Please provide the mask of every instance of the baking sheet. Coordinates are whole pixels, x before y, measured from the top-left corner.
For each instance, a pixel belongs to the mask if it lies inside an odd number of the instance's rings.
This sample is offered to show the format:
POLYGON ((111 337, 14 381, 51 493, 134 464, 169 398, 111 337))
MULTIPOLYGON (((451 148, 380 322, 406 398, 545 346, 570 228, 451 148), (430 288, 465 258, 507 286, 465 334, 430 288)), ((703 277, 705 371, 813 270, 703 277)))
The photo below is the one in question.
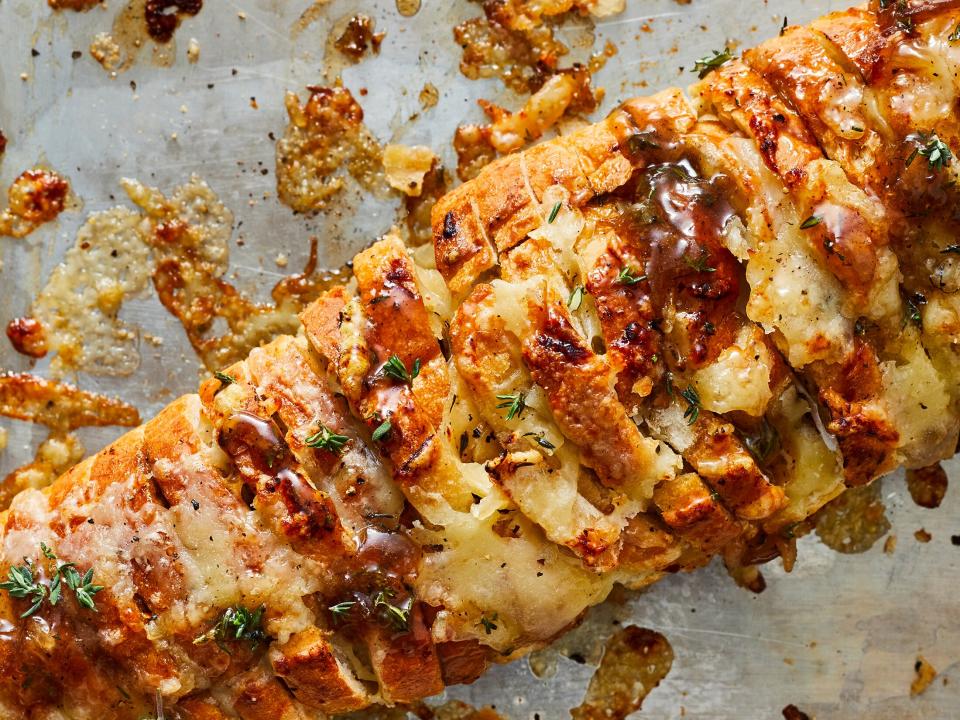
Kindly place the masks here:
MULTIPOLYGON (((480 12, 477 4, 426 0, 415 17, 400 17, 393 3, 332 0, 317 20, 293 39, 291 29, 310 0, 220 0, 185 22, 176 35, 173 65, 156 67, 149 45, 130 69, 111 78, 86 52, 95 33, 108 30, 123 5, 113 0, 86 13, 52 14, 42 0, 1 0, 0 5, 0 125, 11 142, 0 166, 0 188, 38 161, 67 174, 84 206, 22 240, 0 239, 0 321, 23 314, 89 213, 125 203, 117 180, 128 175, 168 191, 197 171, 235 213, 239 225, 231 245, 231 281, 254 295, 304 263, 310 234, 319 236, 321 265, 335 268, 392 225, 397 201, 372 200, 349 192, 335 212, 313 218, 295 216, 275 199, 274 149, 267 133, 281 133, 286 122, 282 93, 324 83, 324 50, 331 22, 357 10, 369 13, 386 34, 381 53, 343 70, 344 81, 365 108, 367 123, 380 140, 430 145, 454 166, 450 139, 458 122, 482 119, 474 100, 483 97, 518 106, 497 80, 471 81, 459 75, 451 26, 480 12), (426 81, 440 89, 440 104, 423 112, 416 97, 426 81), (186 50, 190 37, 200 42, 200 62, 188 64, 186 50), (274 265, 278 252, 290 257, 288 269, 274 265)), ((643 594, 599 611, 586 629, 598 638, 631 621, 666 634, 677 655, 671 673, 644 703, 643 718, 777 718, 789 702, 817 718, 952 718, 960 713, 960 548, 951 545, 950 535, 960 535, 960 491, 952 489, 938 511, 913 506, 900 473, 884 483, 884 496, 898 545, 891 556, 878 544, 864 555, 841 556, 808 536, 799 543, 799 563, 788 577, 776 563, 764 568, 767 590, 758 596, 736 587, 717 564, 691 575, 670 577, 643 594), (909 688, 918 654, 930 661, 941 675, 923 695, 910 699, 909 688), (933 536, 926 545, 913 538, 921 526, 933 536)), ((685 6, 671 0, 628 0, 627 12, 596 24, 568 25, 563 32, 578 53, 593 34, 598 49, 609 39, 619 50, 594 81, 608 89, 599 117, 619 99, 690 81, 693 60, 725 45, 748 45, 777 33, 785 15, 799 23, 846 4, 819 0, 695 0, 685 6)), ((124 304, 121 317, 163 340, 161 348, 141 341, 141 366, 126 378, 78 376, 80 387, 121 396, 149 417, 178 394, 193 391, 202 370, 177 321, 148 293, 124 304)), ((473 686, 450 688, 446 696, 495 706, 509 718, 564 718, 581 699, 594 667, 547 653, 537 665, 557 666, 549 678, 534 677, 526 660, 494 669, 473 686)), ((10 444, 0 458, 2 474, 30 459, 45 429, 2 419, 10 444)), ((31 363, 0 341, 0 368, 27 371, 31 363)), ((80 431, 90 453, 120 433, 115 428, 80 431)), ((960 480, 960 463, 945 463, 949 476, 960 480)))

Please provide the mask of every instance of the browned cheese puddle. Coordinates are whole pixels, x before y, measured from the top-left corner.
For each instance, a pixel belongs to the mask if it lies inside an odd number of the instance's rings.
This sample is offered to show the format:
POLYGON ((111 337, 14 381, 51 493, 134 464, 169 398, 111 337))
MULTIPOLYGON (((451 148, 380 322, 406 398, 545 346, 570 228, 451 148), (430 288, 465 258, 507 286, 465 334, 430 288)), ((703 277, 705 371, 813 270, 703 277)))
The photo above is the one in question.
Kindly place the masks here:
POLYGON ((570 711, 574 720, 621 720, 641 708, 644 699, 667 675, 672 665, 674 657, 671 645, 663 635, 651 630, 629 625, 612 636, 608 641, 601 662, 589 684, 583 703, 570 711))
MULTIPOLYGON (((57 172, 40 168, 35 168, 24 171, 16 178, 7 191, 7 207, 0 215, 0 236, 24 238, 45 223, 55 220, 59 214, 77 203, 71 197, 71 190, 69 182, 57 172)), ((0 142, 0 154, 6 144, 0 142)))
POLYGON ((359 62, 370 49, 375 55, 379 53, 381 44, 385 36, 385 32, 374 33, 375 22, 370 16, 363 14, 357 14, 348 18, 345 26, 334 41, 334 48, 354 62, 359 62))
POLYGON ((382 148, 363 122, 363 111, 348 89, 340 87, 309 87, 310 97, 303 104, 295 93, 287 93, 285 101, 289 122, 283 136, 276 143, 276 170, 278 195, 281 201, 296 212, 309 213, 327 209, 332 198, 345 187, 343 168, 366 191, 383 189, 382 148))
MULTIPOLYGON (((269 302, 255 302, 226 281, 233 216, 207 184, 196 176, 167 195, 132 180, 122 183, 140 212, 121 207, 90 215, 77 234, 76 241, 33 302, 28 316, 11 321, 5 331, 17 351, 35 357, 55 352, 50 371, 57 377, 78 370, 104 375, 130 375, 139 366, 138 329, 118 316, 124 300, 145 290, 151 281, 164 307, 181 322, 195 351, 208 369, 219 369, 246 356, 250 349, 279 334, 295 332, 299 326, 296 314, 325 289, 350 278, 349 269, 328 272, 317 271, 316 239, 304 272, 285 277, 273 287, 269 302)), ((164 340, 143 334, 146 340, 159 347, 164 340)))
POLYGON ((886 509, 882 499, 882 478, 869 485, 847 489, 844 493, 821 509, 815 517, 815 529, 817 534, 826 545, 835 551, 846 554, 855 554, 865 552, 890 530, 891 526, 886 514, 886 509))
POLYGON ((0 415, 16 419, 45 425, 50 431, 48 438, 40 445, 33 461, 10 472, 0 483, 0 509, 5 509, 16 493, 28 487, 43 488, 84 457, 84 448, 71 431, 84 426, 116 426, 133 427, 141 422, 136 408, 121 401, 78 389, 72 385, 50 381, 30 374, 0 374, 0 415))
POLYGON ((948 486, 947 474, 939 462, 925 468, 906 470, 907 487, 913 500, 918 506, 931 509, 939 507, 946 493, 948 486))

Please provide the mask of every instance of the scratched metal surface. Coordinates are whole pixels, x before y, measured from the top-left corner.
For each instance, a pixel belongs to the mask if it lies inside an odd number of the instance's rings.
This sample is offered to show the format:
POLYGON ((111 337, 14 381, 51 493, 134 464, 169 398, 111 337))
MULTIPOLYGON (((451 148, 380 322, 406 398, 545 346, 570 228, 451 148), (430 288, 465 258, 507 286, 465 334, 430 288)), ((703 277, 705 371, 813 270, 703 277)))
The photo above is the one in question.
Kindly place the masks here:
MULTIPOLYGON (((451 161, 450 139, 457 122, 481 117, 474 100, 488 96, 515 105, 496 81, 469 82, 456 71, 458 53, 450 29, 457 20, 477 13, 474 4, 426 1, 418 16, 403 19, 388 2, 331 1, 321 19, 292 40, 290 29, 310 0, 228 0, 212 3, 178 31, 174 65, 154 67, 149 45, 131 70, 111 78, 85 51, 96 32, 108 30, 121 5, 114 0, 85 14, 52 15, 42 0, 1 0, 0 5, 0 124, 11 143, 0 167, 0 188, 38 161, 68 174, 85 206, 20 241, 0 239, 0 321, 22 314, 68 247, 85 214, 123 203, 118 178, 131 175, 167 190, 198 171, 236 214, 243 245, 231 244, 231 277, 244 291, 261 292, 277 279, 273 259, 281 250, 291 257, 289 272, 305 259, 308 235, 320 236, 323 265, 334 268, 392 224, 396 201, 371 201, 348 193, 338 211, 312 220, 294 216, 274 199, 273 146, 266 135, 284 129, 283 91, 323 82, 324 47, 330 22, 358 8, 369 12, 387 34, 381 53, 343 71, 346 86, 369 91, 362 99, 368 123, 380 140, 429 144, 451 161), (413 121, 419 90, 429 80, 441 90, 440 104, 413 121), (201 61, 189 65, 184 51, 191 36, 200 41, 201 61)), ((955 488, 938 511, 913 507, 899 475, 886 482, 884 493, 899 546, 891 557, 878 544, 864 555, 842 557, 808 536, 801 543, 798 565, 790 577, 773 564, 764 571, 769 586, 759 597, 735 587, 716 565, 694 574, 669 578, 588 626, 599 638, 613 630, 610 616, 662 631, 677 655, 670 676, 648 697, 641 715, 653 718, 776 718, 789 702, 819 718, 951 718, 960 706, 960 548, 951 547, 950 534, 960 534, 960 499, 955 488), (914 662, 921 652, 942 675, 919 699, 908 697, 914 662), (912 536, 922 526, 934 536, 929 544, 919 544, 912 536)), ((842 5, 824 0, 697 0, 682 6, 671 0, 628 0, 627 12, 596 27, 596 47, 611 39, 620 49, 597 79, 608 91, 604 111, 619 98, 690 81, 692 60, 728 42, 749 44, 776 33, 785 13, 796 23, 842 5)), ((128 378, 78 376, 80 386, 125 397, 147 418, 177 394, 193 390, 202 371, 180 328, 150 292, 125 304, 120 316, 165 340, 161 349, 142 342, 140 368, 128 378)), ((560 657, 551 678, 537 679, 525 660, 493 670, 473 686, 450 689, 449 696, 495 706, 509 718, 563 718, 580 700, 594 668, 560 657)), ((42 428, 0 419, 9 432, 9 447, 0 457, 0 473, 26 461, 44 435, 42 428)), ((0 368, 25 371, 31 365, 0 341, 0 368)), ((118 434, 115 429, 81 433, 91 453, 118 434)), ((590 39, 588 28, 567 30, 574 45, 590 39)), ((947 471, 958 478, 959 463, 950 462, 947 471)))

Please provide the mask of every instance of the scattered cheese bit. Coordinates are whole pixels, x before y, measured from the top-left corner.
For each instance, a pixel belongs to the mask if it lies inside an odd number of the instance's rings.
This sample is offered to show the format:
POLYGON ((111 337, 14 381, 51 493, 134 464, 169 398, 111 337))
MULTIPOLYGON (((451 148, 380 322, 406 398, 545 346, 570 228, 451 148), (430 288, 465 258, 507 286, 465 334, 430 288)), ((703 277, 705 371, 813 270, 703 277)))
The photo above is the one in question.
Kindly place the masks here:
POLYGON ((425 146, 408 146, 397 144, 389 144, 384 148, 383 163, 387 180, 391 187, 404 192, 407 196, 419 197, 422 191, 424 177, 431 168, 436 157, 432 150, 425 146))
POLYGON ((910 687, 910 696, 914 697, 921 694, 926 690, 936 677, 937 673, 933 666, 922 656, 918 656, 914 667, 916 675, 910 687))

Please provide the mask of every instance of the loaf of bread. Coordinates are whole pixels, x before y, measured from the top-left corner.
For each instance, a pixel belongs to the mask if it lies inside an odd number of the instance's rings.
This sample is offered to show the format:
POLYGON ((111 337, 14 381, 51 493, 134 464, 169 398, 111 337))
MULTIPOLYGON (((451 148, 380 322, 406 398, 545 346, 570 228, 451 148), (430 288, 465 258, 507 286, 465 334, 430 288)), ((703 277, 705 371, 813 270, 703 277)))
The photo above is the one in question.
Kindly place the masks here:
POLYGON ((327 292, 301 314, 302 330, 261 347, 45 488, 25 490, 2 516, 0 718, 130 720, 151 712, 184 720, 302 720, 425 698, 552 641, 619 583, 635 589, 720 556, 736 576, 775 556, 793 563, 793 537, 825 502, 900 466, 922 467, 954 454, 960 425, 960 221, 955 150, 960 147, 960 3, 930 0, 839 12, 783 34, 735 59, 707 59, 688 99, 679 89, 629 101, 598 123, 496 161, 434 206, 434 247, 408 248, 392 234, 355 256, 352 282, 327 292))

